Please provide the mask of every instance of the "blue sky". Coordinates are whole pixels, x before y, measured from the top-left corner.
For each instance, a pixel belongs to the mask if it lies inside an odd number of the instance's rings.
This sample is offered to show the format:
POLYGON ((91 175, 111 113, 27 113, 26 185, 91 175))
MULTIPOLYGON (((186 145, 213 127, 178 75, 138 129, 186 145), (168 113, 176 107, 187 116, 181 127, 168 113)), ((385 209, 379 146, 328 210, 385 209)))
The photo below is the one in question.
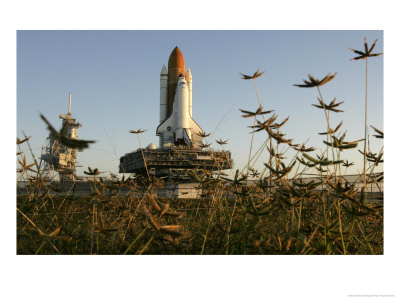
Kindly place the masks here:
MULTIPOLYGON (((256 95, 252 81, 241 80, 239 73, 251 74, 259 68, 265 72, 256 82, 261 101, 265 109, 274 109, 281 121, 289 115, 289 120, 282 130, 297 143, 303 143, 323 150, 322 138, 317 132, 327 131, 323 112, 310 105, 316 103, 317 91, 313 89, 302 89, 292 86, 307 78, 308 73, 320 79, 330 72, 337 72, 337 78, 321 88, 326 103, 336 97, 340 101, 345 101, 341 108, 346 112, 332 115, 332 127, 343 121, 342 129, 347 131, 348 141, 363 138, 364 127, 365 61, 349 61, 354 55, 347 47, 363 50, 363 40, 365 36, 370 45, 377 38, 376 52, 383 52, 383 31, 259 31, 17 31, 17 136, 21 136, 21 130, 32 136, 31 145, 38 156, 48 133, 39 117, 39 112, 43 113, 53 125, 60 128, 59 114, 68 112, 68 93, 72 91, 72 115, 83 124, 79 131, 79 138, 97 140, 96 144, 78 155, 78 160, 82 167, 77 169, 78 176, 89 166, 117 173, 119 156, 138 148, 137 138, 129 133, 129 129, 148 129, 141 137, 142 146, 158 142, 155 131, 159 121, 159 74, 163 64, 167 64, 169 55, 176 45, 180 48, 193 77, 193 118, 207 132, 213 132, 209 140, 214 148, 220 149, 213 139, 229 139, 229 144, 224 148, 231 149, 236 168, 242 168, 247 160, 251 137, 249 127, 251 120, 241 118, 238 109, 254 110, 258 107, 256 95)), ((383 55, 369 60, 368 123, 383 130, 383 55)), ((355 173, 361 170, 362 159, 356 150, 348 150, 343 157, 357 164, 346 172, 355 173)), ((254 150, 265 141, 266 134, 262 133, 255 136, 254 150)), ((383 145, 373 137, 370 146, 377 153, 383 145)), ((262 162, 267 160, 264 154, 255 167, 262 168, 262 162)))

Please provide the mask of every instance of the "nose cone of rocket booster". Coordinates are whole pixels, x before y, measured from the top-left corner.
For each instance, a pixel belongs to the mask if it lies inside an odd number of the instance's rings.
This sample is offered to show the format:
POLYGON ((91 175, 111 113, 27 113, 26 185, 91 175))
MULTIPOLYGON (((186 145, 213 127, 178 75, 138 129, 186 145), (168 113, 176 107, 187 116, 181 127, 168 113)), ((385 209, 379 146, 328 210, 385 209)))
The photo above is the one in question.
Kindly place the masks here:
POLYGON ((170 55, 168 63, 168 100, 167 115, 169 116, 172 112, 172 108, 174 100, 176 86, 178 78, 181 73, 185 77, 185 63, 184 58, 179 48, 176 46, 170 55))
POLYGON ((165 63, 162 67, 162 69, 160 75, 160 76, 163 75, 167 75, 168 74, 167 69, 165 65, 165 63))
POLYGON ((192 75, 190 71, 190 68, 187 68, 186 74, 185 76, 186 82, 191 81, 192 81, 192 75))

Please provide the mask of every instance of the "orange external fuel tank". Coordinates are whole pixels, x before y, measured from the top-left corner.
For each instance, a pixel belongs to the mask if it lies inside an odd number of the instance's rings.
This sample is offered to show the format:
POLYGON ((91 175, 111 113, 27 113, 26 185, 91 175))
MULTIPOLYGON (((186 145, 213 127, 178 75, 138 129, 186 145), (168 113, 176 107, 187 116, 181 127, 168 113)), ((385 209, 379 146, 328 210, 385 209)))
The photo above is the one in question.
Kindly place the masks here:
POLYGON ((170 55, 168 62, 168 90, 167 113, 167 117, 171 115, 174 99, 177 82, 179 75, 181 74, 185 77, 185 63, 184 58, 179 48, 176 46, 170 55))

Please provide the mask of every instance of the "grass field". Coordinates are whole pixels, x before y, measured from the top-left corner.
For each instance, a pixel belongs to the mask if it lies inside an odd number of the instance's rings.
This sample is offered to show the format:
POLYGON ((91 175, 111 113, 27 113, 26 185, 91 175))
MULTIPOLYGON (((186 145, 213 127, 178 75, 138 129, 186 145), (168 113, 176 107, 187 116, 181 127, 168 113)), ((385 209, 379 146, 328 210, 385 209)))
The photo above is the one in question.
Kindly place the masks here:
MULTIPOLYGON (((343 209, 341 216, 341 230, 338 220, 337 200, 330 194, 322 201, 321 192, 306 188, 292 190, 300 195, 296 198, 288 196, 294 186, 283 185, 273 190, 270 195, 260 186, 245 187, 233 182, 227 185, 221 181, 203 183, 203 188, 208 191, 208 197, 196 199, 157 198, 154 194, 150 183, 147 193, 141 198, 127 195, 119 196, 118 189, 125 184, 134 192, 138 187, 131 182, 107 184, 107 189, 112 189, 115 193, 106 195, 105 185, 96 179, 93 183, 93 194, 87 197, 48 193, 52 189, 36 181, 31 188, 35 188, 29 195, 17 197, 17 254, 24 254, 344 254, 383 254, 383 206, 375 204, 362 204, 357 197, 352 201, 344 197, 338 200, 343 209), (227 196, 232 189, 235 193, 233 198, 227 196), (302 197, 302 192, 308 196, 302 197)), ((58 190, 53 185, 53 192, 58 190)))

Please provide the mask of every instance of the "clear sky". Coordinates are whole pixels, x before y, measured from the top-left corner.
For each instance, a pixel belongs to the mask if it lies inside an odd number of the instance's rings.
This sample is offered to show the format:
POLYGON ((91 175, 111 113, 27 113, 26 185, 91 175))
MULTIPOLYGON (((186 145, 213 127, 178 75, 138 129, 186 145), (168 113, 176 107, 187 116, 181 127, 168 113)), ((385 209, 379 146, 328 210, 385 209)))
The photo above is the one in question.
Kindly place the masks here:
MULTIPOLYGON (((180 48, 193 77, 193 119, 207 132, 213 132, 208 140, 216 150, 222 148, 215 143, 215 139, 230 139, 225 148, 231 150, 236 168, 242 168, 247 161, 251 137, 248 125, 253 125, 251 120, 242 118, 238 109, 255 110, 258 104, 252 81, 241 80, 239 73, 251 74, 259 68, 265 72, 256 82, 261 101, 265 109, 274 109, 279 115, 278 121, 291 117, 282 130, 297 143, 303 143, 318 148, 317 153, 325 147, 318 132, 327 131, 323 111, 310 105, 317 103, 317 90, 294 87, 310 74, 318 78, 337 71, 337 78, 320 88, 327 103, 336 96, 338 101, 345 101, 341 108, 346 112, 332 115, 332 128, 343 120, 342 131, 347 130, 347 140, 363 139, 364 131, 365 61, 349 61, 354 55, 347 47, 363 50, 363 40, 365 36, 370 45, 378 38, 375 52, 383 53, 383 31, 259 31, 17 31, 17 136, 21 137, 21 131, 32 137, 31 144, 36 155, 40 154, 41 148, 48 133, 38 115, 42 112, 57 129, 62 125, 58 115, 68 111, 68 93, 72 92, 72 115, 84 125, 79 130, 79 138, 97 140, 90 148, 78 154, 78 161, 82 167, 76 170, 79 176, 89 166, 98 168, 102 171, 118 172, 119 157, 138 148, 137 137, 129 133, 130 129, 148 129, 140 136, 143 147, 151 143, 158 145, 158 137, 154 134, 159 121, 159 75, 163 64, 167 64, 169 55, 176 45, 180 48)), ((368 124, 383 130, 383 56, 369 59, 368 92, 368 124)), ((362 170, 362 156, 355 150, 347 150, 343 158, 356 163, 346 174, 354 174, 362 170)), ((265 141, 266 133, 259 133, 255 138, 254 150, 265 141)), ((378 152, 383 144, 371 137, 371 149, 378 152)), ((262 161, 266 161, 266 153, 255 167, 262 168, 262 161)))

